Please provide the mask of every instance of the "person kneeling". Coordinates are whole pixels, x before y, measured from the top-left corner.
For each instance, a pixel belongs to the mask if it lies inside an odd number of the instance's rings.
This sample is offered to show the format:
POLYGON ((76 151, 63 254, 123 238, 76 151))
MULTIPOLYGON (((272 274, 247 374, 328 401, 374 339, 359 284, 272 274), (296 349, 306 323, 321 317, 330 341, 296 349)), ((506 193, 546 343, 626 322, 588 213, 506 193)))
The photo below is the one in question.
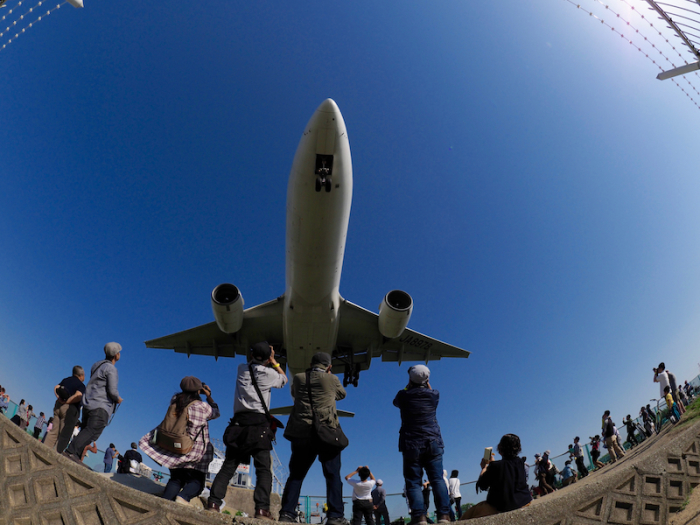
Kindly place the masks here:
POLYGON ((503 460, 494 461, 492 456, 491 460, 482 459, 481 465, 482 470, 476 485, 477 490, 488 490, 486 501, 481 502, 470 508, 462 515, 462 520, 471 519, 512 511, 530 504, 532 497, 527 487, 524 464, 524 460, 518 456, 521 450, 520 438, 514 434, 505 434, 498 445, 498 451, 503 460))

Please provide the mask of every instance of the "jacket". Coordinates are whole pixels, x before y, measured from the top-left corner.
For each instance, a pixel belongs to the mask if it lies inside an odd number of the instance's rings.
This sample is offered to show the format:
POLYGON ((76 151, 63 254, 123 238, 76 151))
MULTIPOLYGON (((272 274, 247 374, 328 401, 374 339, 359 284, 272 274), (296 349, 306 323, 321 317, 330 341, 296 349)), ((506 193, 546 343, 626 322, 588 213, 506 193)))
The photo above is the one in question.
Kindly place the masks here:
POLYGON ((407 388, 398 392, 393 402, 394 406, 399 408, 401 412, 402 425, 400 430, 399 445, 399 451, 423 448, 435 441, 438 446, 444 447, 439 426, 436 416, 436 412, 439 401, 439 391, 430 388, 416 386, 411 388, 407 388))
MULTIPOLYGON (((337 376, 318 369, 311 369, 310 373, 311 391, 315 412, 321 423, 335 429, 340 426, 336 408, 336 401, 346 398, 346 392, 337 376)), ((283 436, 290 441, 307 439, 313 434, 313 418, 306 383, 306 372, 294 375, 291 390, 291 394, 294 399, 294 404, 283 436)))

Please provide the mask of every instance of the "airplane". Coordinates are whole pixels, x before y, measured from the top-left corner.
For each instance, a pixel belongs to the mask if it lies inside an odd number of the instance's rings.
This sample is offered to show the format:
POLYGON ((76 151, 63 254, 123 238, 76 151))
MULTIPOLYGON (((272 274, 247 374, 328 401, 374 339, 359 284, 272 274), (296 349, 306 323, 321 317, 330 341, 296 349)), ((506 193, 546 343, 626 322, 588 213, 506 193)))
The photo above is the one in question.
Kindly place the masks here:
POLYGON ((305 127, 294 157, 288 183, 286 221, 286 281, 284 295, 246 310, 240 290, 234 284, 220 284, 210 293, 214 322, 145 342, 148 348, 171 349, 179 353, 224 357, 247 356, 251 345, 264 340, 273 345, 276 359, 294 374, 305 370, 316 352, 323 351, 332 354, 333 373, 344 373, 343 384, 357 387, 360 371, 369 369, 373 357, 390 362, 439 360, 444 357, 467 358, 471 353, 406 328, 414 307, 410 294, 400 290, 391 290, 383 299, 376 314, 344 299, 339 290, 352 197, 353 178, 349 142, 345 123, 337 104, 328 98, 316 110, 305 127))
POLYGON ((0 0, 0 8, 6 8, 7 6, 5 4, 6 0, 0 0))

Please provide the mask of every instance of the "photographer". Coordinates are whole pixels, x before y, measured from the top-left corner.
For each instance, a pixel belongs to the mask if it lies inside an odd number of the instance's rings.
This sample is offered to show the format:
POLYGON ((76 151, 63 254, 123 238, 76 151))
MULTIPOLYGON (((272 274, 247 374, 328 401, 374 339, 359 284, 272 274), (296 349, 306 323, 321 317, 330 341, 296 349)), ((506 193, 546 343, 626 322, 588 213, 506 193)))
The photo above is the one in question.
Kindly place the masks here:
POLYGON ((521 450, 520 438, 514 434, 506 434, 500 439, 497 449, 503 460, 494 461, 492 454, 491 460, 481 458, 481 472, 476 485, 477 490, 489 490, 486 500, 477 504, 470 508, 462 515, 462 519, 472 519, 511 511, 529 505, 532 500, 526 481, 523 458, 517 457, 521 450))
POLYGON ((443 478, 443 461, 444 445, 436 415, 440 392, 433 390, 429 382, 430 370, 425 365, 416 365, 409 368, 409 383, 404 389, 399 391, 392 404, 400 409, 402 424, 400 431, 399 450, 403 456, 403 469, 409 505, 411 509, 411 525, 427 524, 426 510, 428 505, 421 491, 421 480, 424 469, 434 493, 438 523, 450 523, 450 501, 446 484, 443 478))
POLYGON ((84 383, 85 375, 83 367, 75 365, 72 370, 72 376, 63 379, 59 384, 54 387, 54 393, 56 397, 53 413, 53 425, 45 437, 44 444, 51 448, 55 448, 60 454, 64 451, 70 441, 74 427, 80 416, 82 397, 86 389, 84 383))
MULTIPOLYGON (((141 438, 138 446, 157 463, 170 469, 170 477, 162 497, 169 500, 173 500, 187 505, 192 498, 199 496, 204 488, 206 474, 214 455, 213 447, 209 439, 208 421, 218 418, 220 414, 218 406, 211 396, 211 389, 194 376, 186 376, 180 383, 181 392, 174 395, 171 400, 166 417, 161 425, 141 438), (166 430, 173 434, 172 429, 179 429, 182 418, 186 418, 186 443, 192 447, 184 454, 164 448, 168 443, 159 439, 158 434, 164 434, 166 430), (206 403, 199 398, 203 393, 206 397, 206 403)), ((178 441, 174 437, 170 441, 178 441)))
POLYGON ((213 482, 207 504, 207 510, 218 512, 226 494, 229 482, 234 475, 239 464, 249 464, 252 455, 254 461, 256 477, 254 497, 256 518, 273 519, 270 510, 270 495, 272 487, 271 458, 270 452, 275 435, 268 415, 272 388, 283 388, 287 383, 288 379, 280 364, 276 361, 273 347, 264 341, 252 345, 250 362, 239 365, 234 400, 234 416, 224 437, 226 448, 225 459, 213 482), (233 431, 237 435, 236 440, 230 444, 227 439, 233 431))

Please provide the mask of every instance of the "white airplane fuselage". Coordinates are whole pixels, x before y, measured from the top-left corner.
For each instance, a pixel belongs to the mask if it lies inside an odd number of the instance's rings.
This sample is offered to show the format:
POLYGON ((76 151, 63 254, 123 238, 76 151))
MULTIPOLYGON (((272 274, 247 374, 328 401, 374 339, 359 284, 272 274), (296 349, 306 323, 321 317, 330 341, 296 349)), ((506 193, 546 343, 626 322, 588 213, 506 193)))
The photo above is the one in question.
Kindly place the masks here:
POLYGON ((328 98, 317 109, 307 124, 295 155, 288 183, 286 227, 286 289, 284 299, 283 328, 288 364, 292 370, 305 370, 313 354, 319 351, 331 353, 335 347, 338 330, 339 289, 352 197, 352 165, 348 138, 343 117, 334 101, 328 98), (324 172, 330 162, 332 168, 324 172))

